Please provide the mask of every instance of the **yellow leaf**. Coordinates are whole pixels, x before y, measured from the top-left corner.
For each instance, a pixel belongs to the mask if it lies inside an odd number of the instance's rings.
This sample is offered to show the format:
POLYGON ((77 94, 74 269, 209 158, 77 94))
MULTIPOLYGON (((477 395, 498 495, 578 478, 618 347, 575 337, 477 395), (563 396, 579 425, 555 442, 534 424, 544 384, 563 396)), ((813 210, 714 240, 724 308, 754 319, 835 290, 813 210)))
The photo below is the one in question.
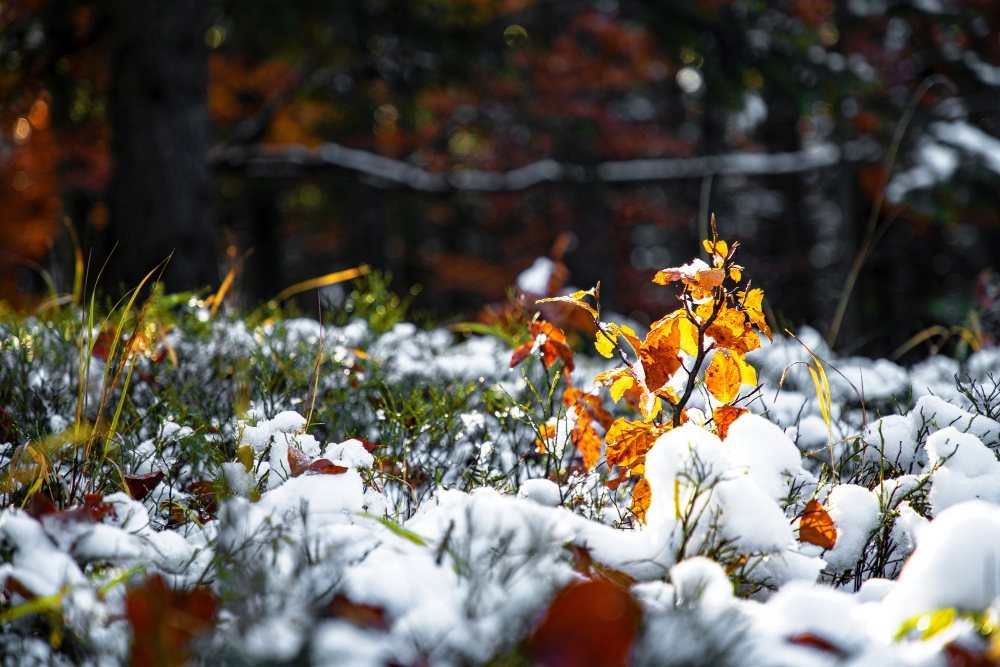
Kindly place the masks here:
POLYGON ((617 340, 617 334, 614 330, 614 325, 608 325, 604 330, 600 329, 596 332, 595 347, 600 355, 610 359, 614 356, 615 348, 615 344, 617 340))
POLYGON ((237 454, 237 458, 243 465, 246 471, 249 472, 253 469, 254 461, 254 457, 252 448, 246 445, 244 445, 239 447, 237 454))
POLYGON ((634 378, 628 375, 624 375, 615 380, 610 389, 610 394, 614 402, 617 403, 622 397, 626 391, 634 385, 634 378))
POLYGON ((738 395, 740 384, 740 370, 733 358, 724 350, 719 350, 714 355, 705 375, 706 386, 713 397, 723 403, 729 403, 738 395))
POLYGON ((730 275, 731 279, 735 282, 739 282, 742 278, 742 273, 740 269, 734 266, 730 268, 730 275))
POLYGON ((755 370, 745 359, 742 354, 734 353, 732 356, 739 370, 741 384, 756 386, 757 382, 757 375, 755 370))

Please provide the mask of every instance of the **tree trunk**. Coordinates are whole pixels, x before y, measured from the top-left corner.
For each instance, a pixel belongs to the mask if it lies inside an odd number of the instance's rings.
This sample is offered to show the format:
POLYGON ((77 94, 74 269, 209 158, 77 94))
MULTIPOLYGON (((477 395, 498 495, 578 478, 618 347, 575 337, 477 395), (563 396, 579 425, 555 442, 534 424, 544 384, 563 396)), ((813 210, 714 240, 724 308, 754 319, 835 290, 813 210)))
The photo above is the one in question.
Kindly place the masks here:
POLYGON ((206 158, 208 135, 207 87, 207 48, 203 39, 209 23, 209 4, 203 0, 112 0, 112 40, 110 113, 114 167, 110 195, 111 231, 117 245, 109 265, 111 285, 117 281, 128 287, 135 286, 149 270, 173 252, 162 278, 168 291, 196 289, 217 282, 216 232, 210 214, 210 176, 206 158))

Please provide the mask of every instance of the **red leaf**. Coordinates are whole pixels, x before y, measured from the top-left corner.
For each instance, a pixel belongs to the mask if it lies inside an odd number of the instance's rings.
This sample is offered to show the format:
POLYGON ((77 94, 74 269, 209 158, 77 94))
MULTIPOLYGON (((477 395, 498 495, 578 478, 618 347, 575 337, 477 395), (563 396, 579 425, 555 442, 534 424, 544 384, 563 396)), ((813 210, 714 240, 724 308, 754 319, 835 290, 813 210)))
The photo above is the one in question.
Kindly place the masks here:
POLYGON ((161 471, 156 471, 151 473, 128 475, 124 475, 124 481, 127 491, 132 498, 140 501, 147 497, 150 492, 163 480, 165 474, 161 471))
POLYGON ((217 510, 217 486, 213 481, 207 480, 191 482, 188 486, 188 490, 200 504, 202 509, 198 514, 203 518, 213 518, 217 510))
POLYGON ((813 648, 840 656, 846 655, 845 651, 821 636, 808 632, 804 632, 790 636, 787 641, 791 644, 813 648))
POLYGON ((946 658, 946 663, 947 667, 997 667, 998 663, 996 658, 989 649, 984 651, 976 652, 955 643, 950 643, 944 647, 943 652, 946 658))
POLYGON ((594 667, 614 667, 626 665, 631 649, 640 627, 642 616, 641 607, 627 589, 604 578, 571 583, 556 594, 541 620, 528 639, 528 648, 532 656, 538 663, 547 667, 575 667, 579 665, 594 667))
POLYGON ((381 444, 372 442, 360 437, 354 437, 353 439, 357 440, 362 443, 365 449, 370 453, 375 449, 382 446, 381 444))
POLYGON ((219 605, 218 600, 208 589, 199 587, 189 591, 176 591, 169 588, 160 575, 154 574, 137 587, 131 589, 126 593, 125 606, 125 616, 132 628, 131 665, 135 667, 154 665, 169 667, 180 667, 189 662, 191 656, 189 645, 193 638, 214 626, 219 605))
POLYGON ((27 509, 27 514, 38 521, 44 516, 58 513, 58 509, 54 502, 45 494, 37 492, 31 496, 27 509))
POLYGON ((315 474, 332 475, 347 473, 348 468, 343 466, 337 465, 324 458, 320 458, 309 464, 303 471, 304 474, 315 475, 315 474))
POLYGON ((310 462, 308 458, 304 455, 298 447, 294 446, 289 446, 287 453, 287 458, 291 475, 294 477, 301 475, 306 469, 310 462))

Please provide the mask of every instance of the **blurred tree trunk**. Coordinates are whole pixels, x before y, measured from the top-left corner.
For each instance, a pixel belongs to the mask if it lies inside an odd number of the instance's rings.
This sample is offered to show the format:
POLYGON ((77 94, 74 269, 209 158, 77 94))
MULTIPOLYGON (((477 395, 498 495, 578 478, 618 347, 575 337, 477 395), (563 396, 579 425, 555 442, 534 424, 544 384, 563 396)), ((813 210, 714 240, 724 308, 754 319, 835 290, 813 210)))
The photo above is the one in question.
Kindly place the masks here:
POLYGON ((112 0, 112 41, 110 113, 114 167, 110 195, 111 233, 117 245, 110 264, 111 284, 117 281, 131 288, 152 268, 172 252, 173 256, 164 274, 164 283, 169 291, 195 289, 217 282, 216 232, 210 216, 210 175, 206 159, 208 136, 207 84, 207 48, 203 37, 209 24, 210 3, 201 0, 112 0))

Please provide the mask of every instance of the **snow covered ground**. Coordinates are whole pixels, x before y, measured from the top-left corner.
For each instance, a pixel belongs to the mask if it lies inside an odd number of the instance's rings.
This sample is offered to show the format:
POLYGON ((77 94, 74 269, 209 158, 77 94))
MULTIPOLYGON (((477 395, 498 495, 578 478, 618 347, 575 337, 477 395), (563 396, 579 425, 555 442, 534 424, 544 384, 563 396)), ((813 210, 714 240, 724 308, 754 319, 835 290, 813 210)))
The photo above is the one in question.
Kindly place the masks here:
MULTIPOLYGON (((4 382, 17 377, 32 400, 4 407, 4 420, 34 419, 37 438, 1 442, 18 429, 0 428, 0 499, 0 664, 122 665, 150 645, 179 663, 363 665, 572 664, 620 641, 629 665, 986 665, 1000 661, 1000 424, 992 418, 1000 408, 1000 349, 977 351, 964 365, 939 356, 907 369, 885 360, 835 357, 812 331, 798 337, 827 363, 833 419, 827 427, 805 363, 811 356, 799 342, 781 337, 749 356, 765 386, 723 439, 692 422, 662 435, 646 458, 652 500, 645 525, 631 519, 628 488, 609 489, 607 466, 583 472, 571 443, 545 455, 536 452, 537 423, 544 415, 532 392, 549 380, 539 365, 509 370, 510 348, 495 338, 424 331, 404 322, 379 335, 359 321, 338 328, 299 318, 252 328, 237 320, 213 322, 197 332, 178 326, 165 340, 180 361, 174 368, 144 358, 129 390, 137 421, 112 449, 100 494, 47 505, 24 494, 25 473, 46 464, 51 479, 73 478, 72 457, 43 435, 64 432, 76 419, 78 363, 51 351, 75 344, 38 321, 5 333, 0 362, 4 382), (440 387, 439 401, 461 397, 443 432, 397 404, 400 396, 428 391, 440 387), (263 388, 277 362, 301 368, 304 387, 249 391, 247 410, 236 411, 240 367, 263 388), (836 529, 832 549, 800 539, 800 523, 810 499, 824 506, 836 529), (317 415, 307 426, 315 352, 321 345, 328 357, 316 379, 317 415), (200 408, 232 409, 228 415, 195 419, 178 409, 184 395, 200 408), (333 438, 335 418, 355 426, 333 438), (352 396, 351 404, 329 405, 330 396, 352 396), (26 364, 26 332, 35 346, 26 364), (562 604, 576 590, 582 604, 562 604), (171 398, 169 386, 188 392, 171 398)), ((574 383, 583 388, 605 362, 577 356, 574 383)))

